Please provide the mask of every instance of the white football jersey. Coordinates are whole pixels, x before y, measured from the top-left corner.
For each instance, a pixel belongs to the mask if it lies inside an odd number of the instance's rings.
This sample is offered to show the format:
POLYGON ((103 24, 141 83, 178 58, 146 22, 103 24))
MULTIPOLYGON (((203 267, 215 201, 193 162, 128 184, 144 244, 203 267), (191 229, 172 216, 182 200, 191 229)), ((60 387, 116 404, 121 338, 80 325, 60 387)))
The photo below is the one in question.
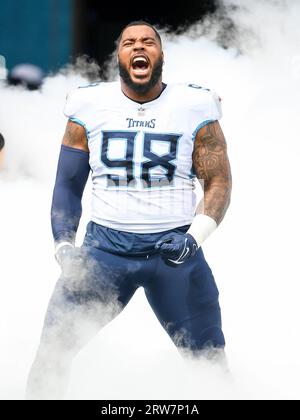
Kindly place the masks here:
POLYGON ((87 133, 93 184, 91 221, 116 230, 139 233, 151 233, 165 231, 192 223, 196 207, 195 176, 192 169, 192 156, 194 139, 198 130, 207 123, 221 118, 220 100, 216 94, 197 85, 177 84, 169 84, 158 98, 142 105, 128 98, 121 90, 119 82, 94 84, 84 87, 79 87, 68 96, 64 112, 69 119, 83 126, 87 133))

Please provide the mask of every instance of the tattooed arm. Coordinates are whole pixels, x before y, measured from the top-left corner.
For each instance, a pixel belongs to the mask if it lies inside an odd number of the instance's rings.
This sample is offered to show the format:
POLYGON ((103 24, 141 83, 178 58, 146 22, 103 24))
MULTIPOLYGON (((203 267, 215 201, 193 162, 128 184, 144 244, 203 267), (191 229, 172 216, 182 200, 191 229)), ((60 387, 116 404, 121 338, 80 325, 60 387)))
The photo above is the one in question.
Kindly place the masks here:
POLYGON ((166 234, 156 243, 155 248, 159 249, 164 259, 166 259, 172 264, 181 264, 193 256, 206 239, 216 228, 223 218, 229 205, 231 190, 231 174, 229 160, 228 161, 226 142, 218 121, 208 124, 200 129, 196 136, 192 158, 193 162, 193 166, 199 179, 204 180, 204 198, 198 207, 192 222, 186 234, 166 234))
POLYGON ((69 120, 66 126, 65 132, 63 137, 62 144, 66 146, 82 150, 88 152, 89 152, 87 139, 85 129, 80 125, 69 120))
POLYGON ((206 125, 199 130, 196 137, 193 154, 193 166, 198 178, 204 181, 204 197, 197 209, 197 213, 202 213, 210 217, 215 220, 217 224, 220 224, 226 212, 230 202, 231 189, 232 185, 230 165, 227 153, 227 145, 221 128, 218 121, 216 121, 206 125))

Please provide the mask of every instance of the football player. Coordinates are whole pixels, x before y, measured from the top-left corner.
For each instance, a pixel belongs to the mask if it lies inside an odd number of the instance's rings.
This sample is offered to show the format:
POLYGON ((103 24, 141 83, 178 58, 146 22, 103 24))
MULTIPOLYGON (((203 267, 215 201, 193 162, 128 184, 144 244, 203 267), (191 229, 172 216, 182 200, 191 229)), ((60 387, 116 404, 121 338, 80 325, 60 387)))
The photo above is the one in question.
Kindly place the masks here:
POLYGON ((48 307, 40 344, 28 381, 27 398, 62 398, 66 390, 72 359, 77 353, 100 328, 122 311, 138 288, 143 287, 147 299, 159 321, 178 349, 197 355, 207 353, 207 349, 223 351, 225 342, 222 330, 218 291, 212 272, 203 255, 202 244, 221 222, 229 205, 231 190, 231 175, 225 139, 218 121, 221 117, 220 99, 214 92, 194 84, 165 84, 162 80, 164 57, 160 35, 152 25, 139 20, 124 27, 119 39, 118 54, 120 81, 79 87, 68 96, 64 112, 68 120, 61 147, 53 196, 51 216, 56 258, 62 269, 62 274, 55 288, 48 307), (75 238, 82 211, 81 201, 84 188, 90 172, 93 184, 91 217, 82 247, 75 247, 75 238), (202 180, 204 197, 198 206, 195 188, 198 180, 202 180))

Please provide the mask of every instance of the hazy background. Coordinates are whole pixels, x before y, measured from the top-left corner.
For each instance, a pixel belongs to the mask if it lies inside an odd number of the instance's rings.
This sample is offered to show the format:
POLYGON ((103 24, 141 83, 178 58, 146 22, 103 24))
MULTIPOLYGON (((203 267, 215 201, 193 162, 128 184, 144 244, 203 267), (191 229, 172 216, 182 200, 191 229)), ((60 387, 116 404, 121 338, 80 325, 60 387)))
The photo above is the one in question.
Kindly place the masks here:
MULTIPOLYGON (((300 399, 300 364, 299 297, 300 293, 298 261, 299 223, 299 169, 300 147, 299 124, 300 52, 300 4, 296 1, 250 1, 222 2, 225 8, 176 36, 166 32, 164 38, 165 62, 164 81, 186 81, 215 89, 222 98, 224 116, 221 123, 227 139, 234 180, 231 206, 223 223, 204 245, 204 252, 213 271, 219 288, 228 356, 233 379, 225 379, 217 368, 211 368, 203 363, 184 363, 151 311, 141 288, 121 315, 99 333, 74 361, 72 377, 68 398, 123 399, 183 398, 190 399, 246 398, 261 399, 300 399), (230 16, 231 26, 227 20, 221 17, 230 16)), ((6 140, 4 169, 0 174, 0 288, 0 399, 23 399, 26 378, 36 350, 47 304, 60 270, 54 259, 49 213, 59 147, 66 122, 62 110, 67 91, 84 81, 79 75, 62 73, 46 79, 41 91, 28 92, 18 87, 0 86, 0 129, 6 140)), ((89 216, 89 184, 84 197, 85 209, 78 237, 80 245, 89 216)))

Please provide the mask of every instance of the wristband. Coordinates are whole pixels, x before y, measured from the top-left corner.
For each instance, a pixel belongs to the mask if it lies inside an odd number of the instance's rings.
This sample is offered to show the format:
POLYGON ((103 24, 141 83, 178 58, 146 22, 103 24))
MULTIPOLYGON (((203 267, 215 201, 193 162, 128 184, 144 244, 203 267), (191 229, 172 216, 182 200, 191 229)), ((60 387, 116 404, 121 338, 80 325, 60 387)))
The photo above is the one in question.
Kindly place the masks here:
POLYGON ((73 244, 69 242, 63 241, 64 242, 59 242, 59 243, 55 245, 55 256, 59 250, 60 249, 65 246, 72 246, 70 247, 74 248, 74 245, 73 244))
POLYGON ((192 223, 188 231, 186 232, 193 236, 197 243, 198 247, 200 247, 207 237, 217 228, 217 224, 215 220, 209 216, 202 214, 197 214, 194 218, 192 223))

